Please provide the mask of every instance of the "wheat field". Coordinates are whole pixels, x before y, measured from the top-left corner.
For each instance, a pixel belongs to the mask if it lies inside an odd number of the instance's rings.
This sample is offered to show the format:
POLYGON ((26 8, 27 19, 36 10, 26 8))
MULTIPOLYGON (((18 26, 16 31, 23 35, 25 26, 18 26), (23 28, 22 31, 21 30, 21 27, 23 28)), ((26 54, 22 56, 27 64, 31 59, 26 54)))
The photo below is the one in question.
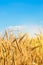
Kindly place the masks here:
POLYGON ((35 36, 31 38, 28 34, 28 33, 21 34, 23 33, 18 33, 18 37, 16 36, 14 36, 16 35, 12 33, 8 33, 6 30, 4 35, 0 37, 0 65, 43 65, 43 37, 42 33, 38 34, 35 34, 35 36))

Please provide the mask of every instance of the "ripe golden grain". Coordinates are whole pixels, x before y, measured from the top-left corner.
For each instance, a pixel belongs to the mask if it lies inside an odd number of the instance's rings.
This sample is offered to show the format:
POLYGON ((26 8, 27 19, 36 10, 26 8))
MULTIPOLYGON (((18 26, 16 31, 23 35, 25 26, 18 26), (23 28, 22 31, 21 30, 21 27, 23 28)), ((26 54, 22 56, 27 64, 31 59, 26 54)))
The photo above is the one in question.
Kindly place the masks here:
POLYGON ((0 65, 43 65, 43 35, 41 34, 36 34, 36 37, 30 38, 28 34, 26 33, 25 32, 23 36, 23 34, 19 36, 18 35, 18 39, 14 34, 8 34, 8 31, 6 31, 4 37, 1 38, 0 36, 0 65), (20 36, 21 36, 21 37, 20 38, 20 36))

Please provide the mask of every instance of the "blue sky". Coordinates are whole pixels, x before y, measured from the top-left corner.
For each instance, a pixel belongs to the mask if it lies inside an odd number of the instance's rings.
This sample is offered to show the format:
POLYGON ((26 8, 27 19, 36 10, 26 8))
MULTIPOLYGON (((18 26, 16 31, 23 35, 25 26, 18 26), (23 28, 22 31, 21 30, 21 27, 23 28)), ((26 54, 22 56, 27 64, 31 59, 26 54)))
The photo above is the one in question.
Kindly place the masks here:
POLYGON ((11 26, 24 25, 28 25, 41 26, 43 27, 43 0, 0 0, 0 30, 2 30, 6 28, 7 27, 11 26))

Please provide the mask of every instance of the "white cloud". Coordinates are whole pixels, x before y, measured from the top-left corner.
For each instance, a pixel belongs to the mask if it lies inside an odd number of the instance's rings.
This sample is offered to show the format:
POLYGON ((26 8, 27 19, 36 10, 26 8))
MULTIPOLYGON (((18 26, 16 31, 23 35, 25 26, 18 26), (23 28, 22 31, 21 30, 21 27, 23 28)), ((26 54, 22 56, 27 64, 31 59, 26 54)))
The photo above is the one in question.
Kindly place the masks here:
POLYGON ((42 34, 43 34, 43 30, 41 26, 34 26, 36 25, 32 26, 34 25, 31 25, 23 27, 26 28, 24 30, 28 32, 30 36, 36 35, 34 34, 37 33, 39 34, 41 30, 42 34))
POLYGON ((14 31, 19 30, 22 32, 29 32, 27 33, 31 36, 35 35, 35 33, 40 33, 40 30, 43 34, 43 30, 41 26, 29 25, 23 25, 21 26, 12 26, 8 27, 9 32, 10 31, 14 31))

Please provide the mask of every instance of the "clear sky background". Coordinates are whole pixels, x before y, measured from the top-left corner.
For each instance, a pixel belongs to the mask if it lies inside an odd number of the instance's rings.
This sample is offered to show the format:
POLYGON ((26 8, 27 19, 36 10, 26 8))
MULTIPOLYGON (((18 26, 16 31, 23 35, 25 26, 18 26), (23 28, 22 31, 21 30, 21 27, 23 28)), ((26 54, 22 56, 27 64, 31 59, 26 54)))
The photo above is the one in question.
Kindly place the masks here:
POLYGON ((33 25, 37 27, 38 26, 42 26, 43 28, 43 0, 0 0, 0 30, 2 30, 6 28, 7 27, 11 26, 24 25, 29 25, 27 26, 32 25, 33 25))

